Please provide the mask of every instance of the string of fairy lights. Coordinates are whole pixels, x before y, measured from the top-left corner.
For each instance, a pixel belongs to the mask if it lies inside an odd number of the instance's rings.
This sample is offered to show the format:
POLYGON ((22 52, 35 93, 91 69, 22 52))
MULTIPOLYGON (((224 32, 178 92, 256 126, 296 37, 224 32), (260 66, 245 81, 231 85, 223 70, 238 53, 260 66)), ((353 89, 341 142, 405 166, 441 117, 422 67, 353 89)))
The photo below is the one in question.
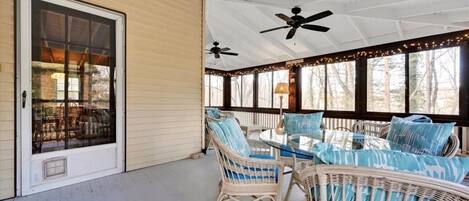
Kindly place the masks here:
POLYGON ((401 45, 397 45, 393 48, 389 48, 382 50, 366 50, 350 51, 346 54, 342 54, 335 56, 326 55, 324 56, 318 56, 302 59, 301 63, 295 62, 284 62, 270 65, 266 65, 257 67, 232 71, 225 71, 206 69, 205 73, 210 75, 227 76, 236 76, 259 73, 282 70, 306 66, 313 66, 331 63, 337 63, 355 60, 359 58, 369 58, 390 56, 397 54, 401 54, 410 50, 424 51, 427 50, 443 48, 460 45, 463 41, 469 41, 469 30, 456 35, 452 34, 452 37, 441 39, 437 39, 419 40, 417 43, 415 40, 402 43, 401 45))

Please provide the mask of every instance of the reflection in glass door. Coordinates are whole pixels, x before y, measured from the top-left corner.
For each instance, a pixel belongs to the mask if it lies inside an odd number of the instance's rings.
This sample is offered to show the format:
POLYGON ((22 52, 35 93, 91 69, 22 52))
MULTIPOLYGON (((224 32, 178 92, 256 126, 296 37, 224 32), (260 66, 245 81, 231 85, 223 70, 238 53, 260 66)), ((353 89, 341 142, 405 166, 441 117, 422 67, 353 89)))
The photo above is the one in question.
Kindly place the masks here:
POLYGON ((116 134, 115 69, 115 21, 75 10, 40 1, 32 1, 32 64, 31 68, 32 78, 32 154, 112 143, 116 142, 116 134))

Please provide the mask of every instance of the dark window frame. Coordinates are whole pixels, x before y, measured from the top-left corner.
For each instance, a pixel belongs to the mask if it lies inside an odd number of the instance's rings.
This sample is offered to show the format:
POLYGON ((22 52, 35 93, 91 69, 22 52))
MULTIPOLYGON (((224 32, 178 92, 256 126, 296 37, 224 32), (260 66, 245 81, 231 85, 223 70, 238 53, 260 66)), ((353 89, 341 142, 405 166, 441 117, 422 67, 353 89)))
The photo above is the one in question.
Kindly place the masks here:
MULTIPOLYGON (((324 112, 324 117, 364 120, 389 121, 394 116, 406 116, 418 113, 409 113, 409 69, 409 54, 422 51, 460 46, 460 73, 459 106, 459 115, 424 114, 431 118, 436 122, 456 122, 458 126, 469 126, 469 78, 469 41, 461 41, 461 44, 446 45, 442 47, 431 48, 420 50, 416 47, 402 48, 403 51, 395 54, 405 54, 406 84, 405 113, 381 112, 377 112, 367 111, 367 59, 373 57, 358 57, 347 61, 355 60, 356 81, 355 84, 355 111, 308 110, 302 109, 301 74, 301 66, 289 66, 289 84, 290 82, 289 108, 286 112, 304 113, 319 112, 324 112)), ((469 30, 448 33, 391 43, 334 53, 307 58, 303 60, 311 60, 321 58, 333 58, 337 56, 341 56, 347 53, 354 53, 380 50, 384 51, 401 47, 405 44, 424 42, 435 39, 438 40, 445 40, 456 35, 461 35, 461 33, 468 33, 469 30)), ((257 74, 260 72, 268 72, 268 70, 264 71, 264 69, 271 68, 273 65, 287 67, 287 62, 279 62, 279 63, 253 67, 226 72, 225 86, 231 78, 228 74, 233 74, 254 71, 254 90, 256 93, 257 87, 257 74)), ((271 108, 258 108, 257 105, 257 94, 254 98, 254 107, 233 107, 225 101, 224 110, 252 112, 269 113, 279 113, 279 109, 271 108)), ((225 97, 231 97, 231 90, 224 90, 225 97)), ((322 65, 328 64, 325 62, 307 66, 322 65)), ((328 62, 332 64, 337 62, 328 62)))

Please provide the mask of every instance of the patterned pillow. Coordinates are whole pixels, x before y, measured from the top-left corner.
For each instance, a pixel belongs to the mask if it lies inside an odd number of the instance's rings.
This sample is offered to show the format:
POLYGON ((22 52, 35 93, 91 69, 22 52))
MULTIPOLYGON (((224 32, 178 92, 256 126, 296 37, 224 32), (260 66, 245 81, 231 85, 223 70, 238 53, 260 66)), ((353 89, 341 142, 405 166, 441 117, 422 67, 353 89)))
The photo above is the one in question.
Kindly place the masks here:
POLYGON ((319 143, 314 146, 312 150, 318 158, 326 164, 343 165, 377 168, 410 173, 418 175, 426 176, 449 181, 457 183, 461 183, 469 172, 469 157, 455 157, 451 158, 425 155, 419 155, 391 150, 344 150, 325 143, 319 143))
MULTIPOLYGON (((469 171, 469 157, 463 158, 456 157, 452 158, 422 155, 417 155, 398 151, 386 150, 343 150, 326 143, 320 143, 313 146, 313 151, 317 156, 318 159, 327 164, 354 166, 385 169, 387 170, 398 171, 445 180, 457 183, 461 183, 469 171)), ((355 199, 356 189, 353 185, 349 184, 344 186, 340 185, 339 186, 333 185, 332 187, 328 185, 328 200, 333 200, 332 195, 335 200, 342 200, 342 192, 345 192, 345 201, 351 201, 355 199), (335 193, 330 192, 333 190, 335 193)), ((371 200, 371 188, 363 188, 361 193, 364 200, 371 200)), ((390 200, 403 200, 404 195, 400 193, 393 193, 390 200)), ((374 201, 384 196, 384 191, 378 187, 374 201)), ((318 188, 311 188, 313 196, 317 197, 319 194, 318 188)), ((406 201, 414 201, 419 199, 411 195, 406 201)))
POLYGON ((234 117, 229 117, 219 120, 209 120, 208 123, 209 128, 213 131, 216 137, 225 145, 233 151, 243 156, 248 157, 251 155, 250 147, 239 125, 234 117))
POLYGON ((220 117, 220 112, 218 108, 206 108, 205 111, 207 116, 212 118, 219 119, 220 117))
POLYGON ((322 120, 323 112, 316 112, 318 113, 302 114, 284 113, 284 126, 285 132, 289 134, 296 133, 307 133, 314 132, 318 130, 320 130, 322 120))
POLYGON ((420 123, 408 121, 404 119, 396 117, 393 117, 391 123, 389 132, 387 136, 387 140, 394 142, 402 146, 402 151, 409 152, 417 154, 423 154, 430 155, 441 156, 444 148, 453 130, 455 123, 420 123), (408 149, 404 148, 408 146, 408 149))

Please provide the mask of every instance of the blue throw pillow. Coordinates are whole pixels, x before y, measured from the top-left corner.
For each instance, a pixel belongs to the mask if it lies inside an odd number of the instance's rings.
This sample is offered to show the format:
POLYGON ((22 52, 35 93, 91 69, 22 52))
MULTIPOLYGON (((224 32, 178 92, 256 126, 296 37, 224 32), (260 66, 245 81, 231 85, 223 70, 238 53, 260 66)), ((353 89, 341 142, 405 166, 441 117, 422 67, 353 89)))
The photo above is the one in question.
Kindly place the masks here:
POLYGON ((413 122, 426 123, 432 123, 432 119, 424 115, 413 115, 409 116, 402 119, 413 122))
POLYGON ((284 128, 285 132, 289 134, 296 133, 308 133, 315 132, 319 130, 320 130, 321 124, 322 122, 323 112, 316 112, 318 113, 302 114, 284 113, 284 128))
POLYGON ((394 142, 397 144, 402 145, 401 151, 409 152, 417 154, 422 154, 440 156, 442 155, 444 147, 447 143, 448 139, 453 131, 455 123, 420 123, 408 121, 404 119, 396 117, 393 117, 391 123, 389 132, 387 136, 387 140, 394 142))
POLYGON ((220 110, 217 108, 206 108, 205 111, 207 116, 212 118, 219 119, 220 117, 220 110))
POLYGON ((249 157, 251 154, 250 147, 239 125, 234 117, 229 117, 219 120, 214 120, 208 121, 208 125, 210 129, 214 132, 215 136, 225 145, 233 151, 245 157, 249 157))

